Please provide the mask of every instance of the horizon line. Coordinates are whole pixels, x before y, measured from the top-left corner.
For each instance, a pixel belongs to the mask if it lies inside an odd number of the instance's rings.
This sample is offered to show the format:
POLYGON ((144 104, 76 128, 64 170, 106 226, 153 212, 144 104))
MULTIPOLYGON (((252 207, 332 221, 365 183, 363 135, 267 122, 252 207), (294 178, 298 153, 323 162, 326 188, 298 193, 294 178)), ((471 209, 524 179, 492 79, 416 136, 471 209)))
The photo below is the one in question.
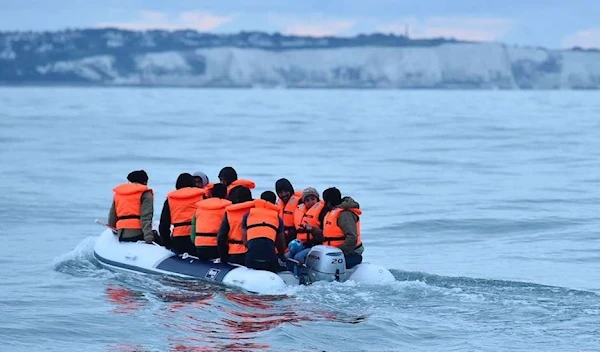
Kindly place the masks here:
POLYGON ((289 34, 285 34, 278 31, 271 32, 262 30, 247 30, 243 29, 236 32, 220 32, 202 31, 191 28, 168 29, 160 28, 132 29, 109 26, 103 27, 90 27, 67 27, 60 29, 36 30, 26 30, 22 29, 8 30, 0 30, 0 34, 40 33, 55 33, 85 31, 101 31, 112 30, 124 32, 139 33, 164 32, 172 33, 183 32, 193 32, 201 34, 220 36, 233 36, 248 33, 253 33, 264 34, 272 36, 278 35, 284 37, 296 38, 325 39, 355 39, 363 36, 365 37, 378 35, 396 38, 402 38, 408 41, 432 41, 439 40, 458 43, 487 44, 493 43, 518 47, 531 48, 535 48, 547 50, 568 51, 600 51, 600 47, 596 48, 587 48, 576 46, 568 48, 553 48, 530 44, 513 44, 500 41, 477 41, 473 40, 459 39, 452 37, 411 37, 403 34, 399 34, 392 32, 384 32, 380 31, 359 33, 352 35, 326 35, 322 36, 289 34))

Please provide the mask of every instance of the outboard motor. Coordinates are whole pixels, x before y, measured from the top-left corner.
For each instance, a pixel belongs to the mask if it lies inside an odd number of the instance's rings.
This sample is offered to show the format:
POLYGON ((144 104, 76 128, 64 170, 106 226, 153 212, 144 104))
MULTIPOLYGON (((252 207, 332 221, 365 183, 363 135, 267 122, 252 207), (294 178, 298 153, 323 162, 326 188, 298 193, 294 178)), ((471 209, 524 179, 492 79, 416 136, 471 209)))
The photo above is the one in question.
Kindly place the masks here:
POLYGON ((319 245, 312 247, 306 258, 306 263, 308 278, 308 282, 323 281, 344 281, 345 278, 346 268, 345 258, 342 251, 338 248, 324 245, 319 245))

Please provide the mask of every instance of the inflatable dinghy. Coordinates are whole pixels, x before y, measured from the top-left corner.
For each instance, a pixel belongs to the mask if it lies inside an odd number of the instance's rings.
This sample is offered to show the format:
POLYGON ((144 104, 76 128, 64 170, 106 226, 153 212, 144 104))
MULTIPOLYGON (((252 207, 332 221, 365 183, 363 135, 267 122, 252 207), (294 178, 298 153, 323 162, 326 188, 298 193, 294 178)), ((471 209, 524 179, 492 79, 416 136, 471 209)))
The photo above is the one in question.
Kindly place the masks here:
MULTIPOLYGON (((300 280, 288 271, 274 273, 267 271, 250 269, 236 264, 222 263, 199 259, 186 254, 179 256, 161 246, 147 244, 143 241, 135 242, 119 242, 118 238, 111 229, 106 229, 100 236, 94 246, 94 256, 105 268, 119 272, 137 272, 149 274, 167 275, 218 283, 229 286, 238 287, 253 293, 275 293, 283 291, 289 285, 298 285, 300 280)), ((337 248, 329 246, 319 245, 312 248, 305 263, 303 283, 308 284, 318 281, 345 281, 350 280, 360 283, 381 283, 390 282, 395 280, 390 271, 380 266, 367 263, 362 263, 350 269, 346 269, 343 253, 337 248)))

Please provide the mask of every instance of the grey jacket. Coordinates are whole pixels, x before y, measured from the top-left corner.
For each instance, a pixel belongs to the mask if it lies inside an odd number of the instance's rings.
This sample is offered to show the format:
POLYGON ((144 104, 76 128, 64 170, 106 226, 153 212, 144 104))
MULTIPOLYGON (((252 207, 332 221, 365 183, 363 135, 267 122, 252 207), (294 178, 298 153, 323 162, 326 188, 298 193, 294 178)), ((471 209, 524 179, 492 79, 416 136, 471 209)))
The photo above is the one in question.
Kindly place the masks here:
MULTIPOLYGON (((339 247, 343 252, 345 256, 355 252, 362 255, 364 251, 364 247, 362 244, 358 247, 356 246, 358 237, 357 224, 359 217, 353 212, 349 210, 343 210, 338 217, 337 225, 341 228, 345 235, 345 242, 339 247)), ((359 204, 355 200, 350 197, 344 197, 341 204, 336 207, 344 209, 359 208, 359 204)))
MULTIPOLYGON (((122 229, 121 237, 126 238, 131 238, 139 236, 143 234, 144 240, 149 241, 155 240, 152 229, 153 212, 154 214, 153 203, 154 199, 153 195, 150 191, 146 191, 142 194, 141 201, 141 210, 140 212, 142 225, 142 229, 122 229)), ((116 228, 117 217, 115 209, 114 199, 109 212, 108 221, 108 225, 116 228)))

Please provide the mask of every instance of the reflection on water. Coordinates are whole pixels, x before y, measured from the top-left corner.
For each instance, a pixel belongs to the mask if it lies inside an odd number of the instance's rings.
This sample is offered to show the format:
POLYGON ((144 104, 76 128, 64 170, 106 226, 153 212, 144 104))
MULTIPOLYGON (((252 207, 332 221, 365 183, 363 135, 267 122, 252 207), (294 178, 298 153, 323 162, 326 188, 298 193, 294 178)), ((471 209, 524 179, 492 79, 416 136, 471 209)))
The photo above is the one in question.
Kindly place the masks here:
POLYGON ((122 314, 131 313, 140 309, 146 305, 147 301, 142 293, 133 291, 122 286, 121 285, 109 284, 105 291, 107 300, 117 306, 111 311, 117 314, 122 314))
POLYGON ((256 351, 268 349, 271 346, 267 344, 249 343, 231 343, 227 344, 219 344, 215 346, 192 346, 181 344, 172 346, 168 351, 195 352, 213 352, 230 351, 237 352, 256 351))
MULTIPOLYGON (((269 349, 271 345, 260 341, 263 332, 275 329, 286 323, 297 326, 318 320, 348 324, 356 324, 365 321, 366 316, 351 316, 347 314, 321 309, 313 305, 304 303, 289 295, 255 295, 237 292, 231 289, 194 281, 161 278, 143 283, 145 287, 139 291, 113 282, 106 287, 106 299, 114 306, 113 313, 123 315, 130 315, 136 322, 144 320, 159 321, 161 334, 166 336, 170 351, 255 351, 269 349)), ((117 345, 110 345, 108 349, 118 351, 147 351, 144 346, 126 343, 117 345)))
POLYGON ((284 323, 295 323, 297 324, 314 320, 315 318, 303 311, 294 311, 294 301, 287 296, 278 296, 272 295, 258 296, 254 296, 242 294, 228 293, 223 296, 240 309, 232 309, 224 308, 224 312, 230 317, 223 317, 221 321, 227 327, 237 336, 241 334, 253 333, 270 330, 284 323), (284 303, 283 301, 288 304, 275 305, 275 302, 284 303))
POLYGON ((122 343, 124 344, 108 345, 107 347, 107 351, 122 352, 141 352, 150 351, 150 349, 147 349, 140 345, 127 343, 122 343))

